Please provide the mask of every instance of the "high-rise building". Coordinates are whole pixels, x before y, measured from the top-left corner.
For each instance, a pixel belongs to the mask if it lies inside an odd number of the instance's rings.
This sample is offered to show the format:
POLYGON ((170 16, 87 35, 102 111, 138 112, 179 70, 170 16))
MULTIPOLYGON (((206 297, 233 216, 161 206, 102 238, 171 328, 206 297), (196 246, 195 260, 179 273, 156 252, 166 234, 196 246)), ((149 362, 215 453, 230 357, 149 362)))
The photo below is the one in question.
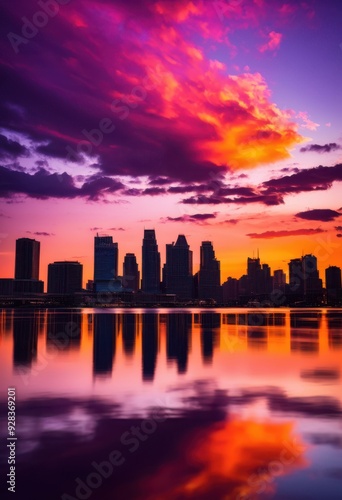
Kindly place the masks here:
POLYGON ((109 289, 111 284, 118 274, 118 244, 114 242, 111 236, 101 236, 97 235, 94 239, 94 291, 105 291, 109 289))
POLYGON ((15 279, 35 280, 39 280, 39 270, 40 248, 40 242, 34 239, 26 238, 20 238, 16 240, 15 270, 15 279))
POLYGON ((323 295, 323 288, 322 281, 319 277, 319 272, 317 266, 317 259, 313 254, 308 254, 300 258, 292 259, 289 264, 289 287, 290 295, 295 295, 297 298, 313 305, 320 305, 323 295))
POLYGON ((236 278, 228 277, 227 281, 222 285, 222 289, 223 301, 225 304, 232 303, 236 303, 239 297, 239 282, 236 278))
POLYGON ((174 294, 180 299, 191 299, 193 296, 193 283, 192 260, 192 252, 189 248, 185 235, 179 235, 176 243, 168 244, 166 246, 166 262, 163 271, 163 284, 165 293, 174 294))
POLYGON ((142 249, 142 291, 146 293, 160 293, 160 254, 158 251, 158 247, 156 239, 155 230, 148 229, 144 231, 144 235, 142 249))
POLYGON ((282 269, 280 269, 274 271, 274 288, 280 290, 284 291, 285 290, 286 282, 286 275, 282 269))
POLYGON ((127 253, 125 256, 123 266, 123 273, 122 284, 124 289, 136 292, 139 290, 140 274, 137 263, 135 254, 131 253, 127 253))
POLYGON ((76 292, 80 292, 82 289, 82 284, 83 266, 79 262, 73 261, 58 261, 60 262, 55 262, 48 265, 48 293, 63 294, 72 294, 76 292))
POLYGON ((326 287, 327 297, 327 301, 328 305, 334 305, 332 306, 340 305, 342 302, 341 276, 341 268, 334 266, 329 266, 325 271, 326 287))
POLYGON ((213 247, 212 242, 208 241, 203 241, 200 250, 200 268, 198 276, 198 293, 199 299, 205 300, 212 299, 217 302, 221 302, 220 269, 220 262, 216 259, 213 247))

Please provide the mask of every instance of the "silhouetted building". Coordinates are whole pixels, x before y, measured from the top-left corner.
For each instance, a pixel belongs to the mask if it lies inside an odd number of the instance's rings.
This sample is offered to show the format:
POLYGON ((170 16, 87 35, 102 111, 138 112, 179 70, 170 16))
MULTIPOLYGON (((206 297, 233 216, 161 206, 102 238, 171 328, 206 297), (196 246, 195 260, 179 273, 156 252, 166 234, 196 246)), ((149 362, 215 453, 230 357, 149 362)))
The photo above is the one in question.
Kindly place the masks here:
POLYGON ((166 262, 163 271, 163 286, 165 293, 174 294, 180 299, 191 299, 193 296, 193 285, 192 262, 192 252, 189 248, 187 241, 184 235, 179 235, 176 243, 168 244, 166 246, 166 262))
POLYGON ((158 247, 155 234, 155 230, 144 230, 144 235, 142 249, 142 291, 146 293, 160 293, 160 254, 158 251, 158 247))
POLYGON ((222 300, 220 277, 220 263, 216 258, 212 243, 209 241, 203 241, 200 250, 200 268, 198 276, 198 293, 199 299, 205 300, 212 299, 220 303, 222 300))
POLYGON ((271 293, 273 286, 273 279, 271 275, 271 268, 266 264, 260 265, 260 258, 247 258, 247 278, 248 276, 247 288, 248 296, 253 297, 263 295, 267 295, 271 293))
POLYGON ((14 282, 14 293, 15 295, 19 295, 42 294, 44 291, 44 282, 40 280, 32 279, 15 279, 14 282))
POLYGON ((325 271, 326 286, 327 298, 328 305, 337 305, 341 302, 342 298, 341 283, 341 268, 334 266, 329 266, 325 271))
POLYGON ((58 261, 60 262, 55 262, 48 265, 48 293, 55 294, 72 294, 76 292, 80 292, 82 289, 82 284, 83 266, 79 262, 73 261, 58 261))
POLYGON ((12 278, 0 278, 0 295, 9 296, 13 295, 14 293, 14 279, 12 278))
POLYGON ((323 288, 322 281, 319 277, 319 273, 317 267, 317 259, 313 254, 309 254, 302 257, 303 258, 292 259, 289 264, 289 294, 297 300, 302 301, 309 305, 321 305, 323 298, 323 288))
POLYGON ((123 288, 130 291, 136 292, 139 290, 140 278, 140 274, 137 263, 135 254, 131 253, 127 253, 125 256, 123 266, 123 278, 122 280, 123 288))
POLYGON ((94 239, 94 288, 96 292, 102 291, 106 291, 110 288, 111 280, 114 280, 118 274, 118 244, 113 242, 112 236, 101 236, 97 235, 94 239))
POLYGON ((285 291, 286 281, 286 275, 281 269, 279 270, 275 270, 274 273, 274 281, 273 279, 274 289, 285 291))
POLYGON ((39 270, 40 248, 40 243, 34 239, 26 238, 21 238, 16 240, 15 270, 15 279, 35 280, 39 280, 39 270))
POLYGON ((228 304, 234 304, 238 301, 239 295, 239 283, 237 279, 230 277, 229 276, 226 282, 222 284, 223 303, 228 304))

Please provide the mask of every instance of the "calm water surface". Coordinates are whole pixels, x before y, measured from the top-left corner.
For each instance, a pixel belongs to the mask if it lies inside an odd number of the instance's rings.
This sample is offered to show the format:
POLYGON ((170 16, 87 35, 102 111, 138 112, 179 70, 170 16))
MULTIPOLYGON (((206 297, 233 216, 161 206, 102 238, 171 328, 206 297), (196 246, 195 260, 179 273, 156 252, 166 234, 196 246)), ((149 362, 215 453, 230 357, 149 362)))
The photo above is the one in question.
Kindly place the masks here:
MULTIPOLYGON (((101 500, 124 499, 170 500, 179 499, 324 499, 342 499, 342 310, 319 309, 303 310, 272 309, 170 310, 103 310, 99 309, 37 310, 0 310, 0 410, 2 438, 6 437, 7 386, 16 387, 17 438, 16 499, 54 500, 97 499, 101 500)), ((4 489, 7 454, 5 440, 1 439, 1 488, 4 489)))

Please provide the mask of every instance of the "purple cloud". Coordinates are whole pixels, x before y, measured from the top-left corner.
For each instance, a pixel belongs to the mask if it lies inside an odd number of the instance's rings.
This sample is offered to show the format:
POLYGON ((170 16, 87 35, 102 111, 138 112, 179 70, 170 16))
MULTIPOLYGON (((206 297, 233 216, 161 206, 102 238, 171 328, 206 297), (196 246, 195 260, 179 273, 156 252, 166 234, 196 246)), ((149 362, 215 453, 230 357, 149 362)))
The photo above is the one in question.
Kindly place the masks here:
POLYGON ((304 147, 303 146, 299 151, 304 153, 307 152, 328 153, 342 149, 342 148, 339 144, 335 143, 330 143, 328 144, 320 145, 316 144, 312 144, 308 146, 304 147))
POLYGON ((295 217, 302 218, 300 219, 319 221, 325 222, 329 222, 334 220, 342 215, 342 214, 334 210, 326 209, 313 209, 295 214, 295 217))

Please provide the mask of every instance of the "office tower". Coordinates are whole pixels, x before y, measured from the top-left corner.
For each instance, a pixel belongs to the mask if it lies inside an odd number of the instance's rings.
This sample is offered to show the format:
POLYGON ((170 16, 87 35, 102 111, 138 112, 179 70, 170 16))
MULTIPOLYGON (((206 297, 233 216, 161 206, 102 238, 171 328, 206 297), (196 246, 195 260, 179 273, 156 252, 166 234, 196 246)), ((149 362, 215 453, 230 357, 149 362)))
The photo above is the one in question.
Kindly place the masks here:
POLYGON ((341 269, 336 266, 329 266, 325 271, 326 286, 327 296, 327 301, 328 305, 333 305, 335 306, 340 304, 342 300, 341 279, 341 269))
POLYGON ((135 254, 131 253, 127 253, 125 256, 123 266, 123 276, 122 283, 124 289, 136 292, 139 290, 140 274, 137 263, 135 254))
POLYGON ((193 285, 192 262, 192 252, 189 248, 187 241, 184 235, 179 235, 176 243, 168 244, 166 246, 166 262, 163 271, 163 284, 165 293, 170 294, 175 294, 180 299, 191 299, 193 296, 193 285))
POLYGON ((228 277, 227 282, 223 283, 222 287, 223 303, 227 304, 228 303, 236 303, 239 297, 239 282, 236 278, 228 277))
POLYGON ((166 350, 168 363, 174 361, 177 363, 178 373, 186 373, 188 364, 188 356, 191 345, 191 338, 192 316, 191 314, 182 313, 180 314, 176 313, 174 314, 168 314, 166 320, 166 350))
POLYGON ((283 291, 285 290, 286 282, 286 274, 281 269, 279 270, 275 270, 274 273, 274 289, 282 290, 283 291))
POLYGON ((101 291, 107 291, 111 289, 110 286, 113 281, 118 275, 118 244, 113 242, 112 236, 101 236, 97 235, 94 239, 94 291, 98 292, 101 291))
POLYGON ((322 300, 323 292, 322 280, 319 277, 319 272, 317 268, 317 259, 313 254, 308 254, 303 257, 291 260, 289 264, 289 279, 290 281, 289 286, 290 294, 297 295, 300 300, 305 300, 308 304, 315 305, 320 305, 322 300))
POLYGON ((73 261, 58 261, 48 265, 48 293, 63 294, 72 294, 76 292, 80 292, 82 289, 82 284, 83 266, 79 262, 73 261))
POLYGON ((295 259, 291 259, 288 265, 289 267, 289 288, 291 293, 298 294, 304 294, 304 284, 303 282, 304 276, 302 268, 302 258, 297 258, 295 259))
POLYGON ((144 236, 142 248, 142 291, 148 293, 160 293, 160 254, 158 251, 158 247, 155 234, 155 230, 144 230, 144 236))
POLYGON ((214 250, 211 241, 203 241, 200 250, 200 268, 198 278, 198 291, 199 299, 205 300, 212 299, 217 302, 221 302, 220 270, 220 262, 216 259, 214 250))
POLYGON ((35 280, 39 280, 39 270, 40 248, 40 242, 33 239, 27 238, 21 238, 16 240, 15 272, 15 279, 35 280))

